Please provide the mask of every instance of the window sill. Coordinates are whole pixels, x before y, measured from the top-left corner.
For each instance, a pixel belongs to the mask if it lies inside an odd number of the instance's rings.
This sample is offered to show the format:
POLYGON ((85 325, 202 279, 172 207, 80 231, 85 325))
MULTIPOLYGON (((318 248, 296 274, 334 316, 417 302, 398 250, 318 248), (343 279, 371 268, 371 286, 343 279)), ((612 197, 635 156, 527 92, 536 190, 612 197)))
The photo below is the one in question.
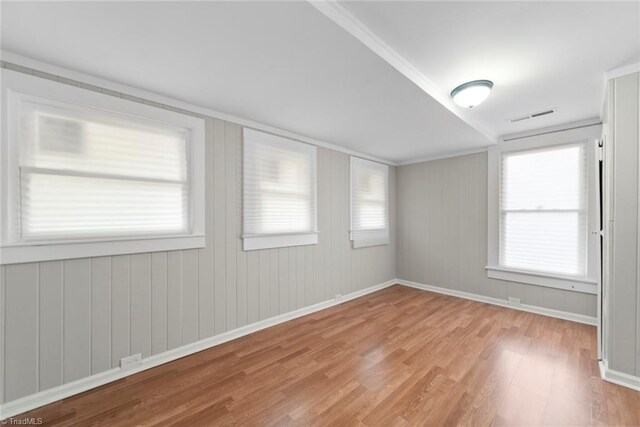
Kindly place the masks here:
POLYGON ((491 278, 529 284, 591 294, 597 294, 598 289, 598 285, 596 281, 574 277, 537 272, 513 269, 496 266, 486 266, 487 273, 487 277, 491 278))
POLYGON ((349 239, 352 241, 352 245, 354 249, 386 245, 390 244, 389 229, 377 229, 375 230, 366 230, 350 231, 349 239))
POLYGON ((243 237, 243 250, 246 251, 275 248, 276 248, 318 244, 318 233, 314 233, 294 234, 273 235, 257 236, 251 236, 243 237))
POLYGON ((389 245, 390 241, 388 236, 376 238, 370 238, 360 239, 351 237, 350 240, 352 241, 352 245, 354 249, 364 248, 369 247, 389 245))
POLYGON ((381 246, 385 246, 390 244, 391 243, 387 240, 388 241, 368 242, 363 242, 353 241, 353 248, 356 249, 371 247, 381 246))
POLYGON ((10 264, 68 259, 118 255, 202 248, 205 247, 205 235, 182 235, 178 236, 146 237, 95 241, 79 241, 43 243, 29 243, 6 244, 0 247, 0 264, 10 264))

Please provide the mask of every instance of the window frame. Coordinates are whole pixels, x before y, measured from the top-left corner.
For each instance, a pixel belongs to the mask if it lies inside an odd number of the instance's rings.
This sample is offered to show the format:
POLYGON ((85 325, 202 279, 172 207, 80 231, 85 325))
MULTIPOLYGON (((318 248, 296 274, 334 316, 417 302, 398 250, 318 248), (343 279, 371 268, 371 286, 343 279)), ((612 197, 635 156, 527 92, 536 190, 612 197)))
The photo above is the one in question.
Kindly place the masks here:
POLYGON ((596 146, 600 133, 600 126, 585 127, 520 138, 501 143, 488 149, 488 159, 487 170, 488 174, 487 249, 487 264, 485 268, 489 278, 593 294, 597 294, 599 279, 599 242, 597 202, 596 146), (499 261, 500 223, 501 212, 500 207, 502 154, 570 145, 584 143, 586 151, 587 196, 586 205, 586 274, 582 276, 575 276, 501 266, 499 261))
POLYGON ((299 246, 318 244, 318 203, 317 160, 317 146, 250 128, 243 128, 242 163, 242 231, 243 251, 299 246), (313 209, 315 209, 314 220, 311 231, 255 234, 249 234, 245 231, 246 212, 245 214, 246 200, 246 192, 245 188, 247 168, 247 152, 246 148, 248 138, 254 143, 260 143, 262 142, 273 145, 282 145, 299 144, 306 150, 308 149, 311 159, 311 180, 315 187, 312 198, 313 209))
POLYGON ((389 181, 389 166, 382 163, 354 156, 350 156, 350 170, 349 187, 350 193, 350 223, 349 238, 352 243, 353 248, 361 248, 386 245, 390 244, 390 212, 389 204, 390 200, 389 181), (384 202, 386 224, 385 228, 368 230, 372 232, 378 231, 379 235, 372 238, 372 241, 358 241, 356 234, 362 230, 354 230, 354 211, 353 207, 354 197, 354 164, 358 163, 370 163, 385 169, 386 200, 384 202))
POLYGON ((100 92, 7 69, 1 69, 0 76, 2 81, 1 106, 2 134, 0 138, 0 206, 0 264, 7 264, 149 252, 201 248, 205 246, 204 197, 204 170, 205 130, 204 119, 105 94, 100 92), (150 121, 188 130, 188 161, 190 188, 190 225, 188 233, 170 234, 146 234, 112 237, 49 239, 29 240, 17 238, 10 232, 12 223, 18 219, 16 205, 19 199, 17 183, 19 179, 19 149, 16 133, 17 106, 21 99, 34 97, 80 109, 87 108, 103 110, 148 122, 150 121))

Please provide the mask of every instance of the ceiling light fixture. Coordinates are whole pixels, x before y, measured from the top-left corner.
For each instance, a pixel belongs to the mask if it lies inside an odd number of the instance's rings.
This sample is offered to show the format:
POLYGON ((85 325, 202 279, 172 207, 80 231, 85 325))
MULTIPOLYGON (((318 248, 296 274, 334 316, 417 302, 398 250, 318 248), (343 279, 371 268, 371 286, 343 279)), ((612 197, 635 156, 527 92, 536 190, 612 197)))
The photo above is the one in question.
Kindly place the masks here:
POLYGON ((451 93, 453 100, 458 106, 466 108, 472 108, 483 102, 488 96, 493 86, 493 82, 486 80, 475 80, 463 84, 455 88, 451 93))

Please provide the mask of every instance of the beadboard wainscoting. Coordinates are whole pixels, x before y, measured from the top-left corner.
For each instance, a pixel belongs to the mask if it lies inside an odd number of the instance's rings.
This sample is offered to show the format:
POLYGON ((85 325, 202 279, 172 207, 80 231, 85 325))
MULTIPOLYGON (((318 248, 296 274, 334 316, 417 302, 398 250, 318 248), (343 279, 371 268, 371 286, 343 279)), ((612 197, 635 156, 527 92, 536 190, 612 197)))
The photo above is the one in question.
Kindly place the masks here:
POLYGON ((629 384, 637 390, 640 386, 640 177, 640 153, 638 141, 640 134, 640 73, 634 72, 608 81, 603 122, 603 130, 605 169, 608 173, 605 178, 605 251, 603 299, 604 331, 603 378, 629 384))
POLYGON ((485 269, 487 261, 487 152, 479 153, 418 163, 397 167, 398 236, 397 266, 399 279, 508 302, 510 298, 519 298, 520 304, 574 314, 587 318, 597 317, 596 295, 488 278, 485 269))
MULTIPOLYGON (((0 266, 0 304, 2 324, 0 402, 7 403, 118 368, 121 358, 140 353, 145 359, 276 317, 385 283, 395 278, 395 167, 389 168, 391 243, 385 245, 353 250, 349 238, 349 154, 318 146, 317 186, 319 242, 315 245, 248 251, 242 251, 241 228, 242 125, 194 113, 206 121, 206 248, 200 249, 87 258, 0 266)), ((168 106, 21 67, 16 70, 163 108, 174 109, 168 106)))
POLYGON ((0 405, 0 419, 5 419, 68 397, 140 372, 207 349, 258 331, 355 299, 391 286, 396 283, 396 279, 370 287, 302 308, 282 314, 200 340, 144 358, 139 365, 128 369, 115 367, 90 376, 56 386, 0 405))

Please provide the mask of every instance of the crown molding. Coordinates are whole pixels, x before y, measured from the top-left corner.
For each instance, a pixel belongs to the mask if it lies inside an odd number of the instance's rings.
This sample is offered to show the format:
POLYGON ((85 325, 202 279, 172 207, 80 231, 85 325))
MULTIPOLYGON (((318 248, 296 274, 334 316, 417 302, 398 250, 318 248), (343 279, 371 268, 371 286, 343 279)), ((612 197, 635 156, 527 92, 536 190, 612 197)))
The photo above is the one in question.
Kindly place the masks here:
POLYGON ((608 71, 605 74, 605 80, 607 81, 638 72, 640 72, 640 62, 631 64, 608 71))
POLYGON ((543 135, 551 133, 566 131, 581 128, 601 125, 602 121, 599 117, 591 118, 547 127, 534 129, 526 131, 505 135, 500 138, 499 144, 502 144, 511 141, 530 137, 543 135))
POLYGON ((469 155, 497 149, 502 145, 510 141, 553 133, 594 126, 598 126, 603 123, 598 117, 567 123, 549 127, 534 129, 527 131, 505 135, 500 137, 497 145, 486 146, 477 148, 452 152, 445 153, 438 155, 427 156, 409 160, 398 162, 397 166, 402 166, 430 161, 469 155))
POLYGON ((427 156, 417 158, 401 162, 398 162, 398 166, 403 166, 420 163, 462 156, 480 153, 488 151, 489 146, 484 146, 477 148, 471 149, 445 153, 437 155, 427 156))
POLYGON ((443 90, 392 48, 352 14, 339 4, 338 0, 307 0, 311 5, 370 49, 416 85, 431 97, 464 122, 486 137, 489 141, 494 143, 498 141, 497 136, 466 111, 455 105, 447 92, 443 90))
POLYGON ((219 119, 238 124, 245 127, 265 132, 336 151, 393 166, 397 166, 395 162, 346 148, 342 146, 322 141, 282 129, 222 112, 199 106, 177 99, 112 81, 81 72, 57 66, 28 57, 6 50, 0 50, 0 60, 10 64, 16 65, 24 69, 18 70, 27 73, 36 71, 77 81, 101 89, 113 91, 180 109, 185 111, 219 119))

